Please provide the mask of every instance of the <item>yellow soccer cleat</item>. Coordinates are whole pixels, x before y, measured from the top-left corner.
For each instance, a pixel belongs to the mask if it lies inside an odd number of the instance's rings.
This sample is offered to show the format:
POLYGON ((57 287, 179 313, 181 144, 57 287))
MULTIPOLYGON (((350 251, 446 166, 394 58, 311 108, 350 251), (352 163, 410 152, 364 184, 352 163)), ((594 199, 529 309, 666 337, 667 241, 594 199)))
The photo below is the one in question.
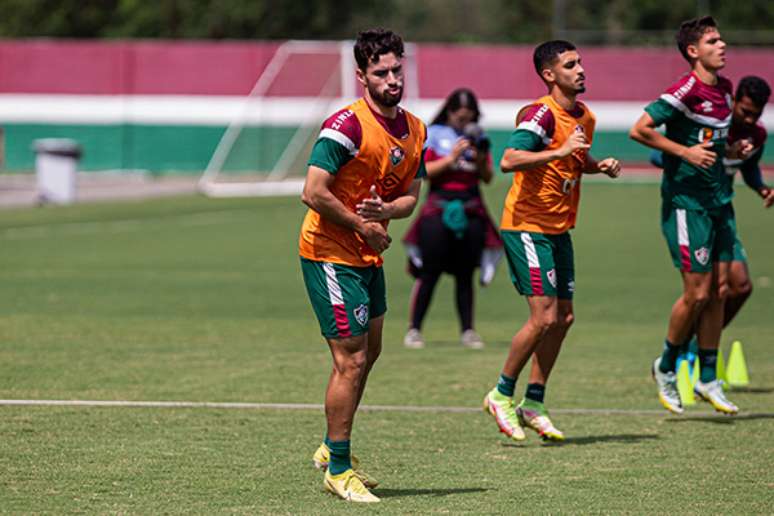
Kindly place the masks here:
POLYGON ((508 398, 500 393, 495 388, 484 397, 483 407, 484 411, 490 414, 495 420, 501 432, 513 440, 517 441, 521 441, 526 438, 525 434, 520 424, 514 408, 514 403, 512 398, 508 398))
MULTIPOLYGON (((330 461, 330 451, 328 447, 325 443, 322 443, 313 455, 313 462, 315 467, 326 472, 330 461)), ((353 453, 350 458, 350 459, 353 470, 367 488, 375 488, 379 483, 377 480, 360 469, 360 461, 353 453)))
POLYGON ((524 401, 516 409, 517 415, 522 426, 534 430, 545 441, 561 442, 565 440, 564 434, 554 426, 549 417, 547 411, 542 403, 524 401))
POLYGON ((329 470, 325 472, 324 481, 324 486, 327 491, 347 501, 362 503, 371 503, 378 502, 381 500, 371 493, 358 476, 352 469, 349 469, 338 475, 331 475, 329 470))
POLYGON ((725 396, 723 388, 723 382, 717 379, 710 382, 704 383, 698 381, 694 387, 694 393, 701 399, 711 404, 716 411, 724 414, 731 415, 737 414, 739 410, 737 406, 728 400, 725 396))

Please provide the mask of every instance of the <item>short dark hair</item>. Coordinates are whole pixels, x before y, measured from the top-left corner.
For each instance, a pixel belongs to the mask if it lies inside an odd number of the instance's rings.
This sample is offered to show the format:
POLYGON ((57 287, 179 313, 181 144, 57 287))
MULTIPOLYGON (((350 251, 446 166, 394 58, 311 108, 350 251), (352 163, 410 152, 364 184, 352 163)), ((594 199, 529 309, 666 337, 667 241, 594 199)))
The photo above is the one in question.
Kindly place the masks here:
POLYGON ((533 62, 536 72, 540 76, 542 76, 541 72, 546 66, 551 64, 557 59, 559 55, 567 51, 576 50, 576 48, 571 42, 563 40, 552 40, 540 44, 535 49, 533 53, 533 62))
POLYGON ((743 97, 749 97, 758 108, 764 108, 768 102, 771 94, 771 90, 767 82, 762 78, 755 76, 746 76, 741 79, 737 87, 735 94, 735 100, 739 101, 743 97))
POLYGON ((677 45, 684 58, 690 62, 691 60, 687 53, 687 47, 690 45, 696 45, 704 34, 709 30, 718 28, 716 22, 712 16, 704 16, 682 22, 676 36, 677 45))
POLYGON ((467 108, 474 112, 473 122, 478 122, 480 115, 479 105, 476 97, 472 90, 465 88, 460 88, 453 91, 446 100, 440 111, 431 122, 431 125, 436 124, 446 125, 448 122, 448 117, 449 113, 459 110, 461 108, 467 108))
POLYGON ((396 57, 402 58, 404 54, 404 45, 401 37, 390 30, 382 28, 375 28, 359 32, 354 48, 354 55, 359 69, 365 71, 369 63, 375 63, 379 61, 381 55, 390 53, 394 53, 396 57))

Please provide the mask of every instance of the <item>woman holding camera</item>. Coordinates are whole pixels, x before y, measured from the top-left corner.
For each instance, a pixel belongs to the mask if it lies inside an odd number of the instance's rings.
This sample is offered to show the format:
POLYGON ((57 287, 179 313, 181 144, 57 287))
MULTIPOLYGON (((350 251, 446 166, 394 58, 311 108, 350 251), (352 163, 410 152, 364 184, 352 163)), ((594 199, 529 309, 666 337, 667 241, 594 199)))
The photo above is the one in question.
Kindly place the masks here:
POLYGON ((485 285, 492 281, 496 264, 502 256, 502 242, 487 212, 479 187, 480 180, 488 184, 492 179, 493 174, 489 140, 478 124, 480 113, 476 96, 468 89, 459 89, 452 92, 428 128, 425 159, 430 189, 427 200, 404 239, 409 257, 409 271, 416 279, 411 296, 409 329, 404 339, 404 346, 411 348, 424 348, 421 326, 428 309, 435 287, 442 273, 447 272, 455 277, 455 299, 461 327, 461 343, 468 348, 479 349, 485 345, 473 326, 473 274, 476 267, 481 266, 481 284, 485 285))

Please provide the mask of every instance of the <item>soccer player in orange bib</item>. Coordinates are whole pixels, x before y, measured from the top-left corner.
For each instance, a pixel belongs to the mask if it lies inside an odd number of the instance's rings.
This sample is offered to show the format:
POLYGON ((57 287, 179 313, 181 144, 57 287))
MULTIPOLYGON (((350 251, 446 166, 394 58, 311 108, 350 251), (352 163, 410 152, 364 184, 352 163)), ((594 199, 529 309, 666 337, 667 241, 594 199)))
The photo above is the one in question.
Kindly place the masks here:
POLYGON ((426 175, 423 159, 426 128, 419 119, 398 106, 402 96, 404 80, 402 61, 404 50, 402 39, 391 31, 376 29, 359 33, 354 49, 357 79, 364 88, 364 97, 326 119, 312 152, 302 198, 309 208, 302 226, 299 242, 302 272, 311 303, 333 357, 333 366, 325 397, 327 431, 324 441, 313 455, 314 465, 325 470, 324 487, 331 493, 351 502, 378 502, 379 498, 369 491, 378 483, 359 468, 359 462, 350 452, 350 438, 354 416, 363 393, 368 375, 381 350, 383 321, 387 306, 381 254, 391 243, 386 227, 390 219, 410 216, 416 204, 422 178, 426 175))
POLYGON ((512 280, 518 292, 526 298, 531 316, 513 338, 509 352, 497 384, 484 398, 484 409, 493 416, 501 432, 516 441, 525 439, 523 426, 536 431, 544 440, 561 441, 565 436, 552 423, 543 403, 547 381, 567 332, 573 321, 574 266, 573 249, 569 231, 574 227, 578 210, 581 174, 603 173, 613 178, 620 174, 620 163, 612 157, 597 161, 589 155, 596 118, 577 96, 585 91, 585 74, 577 48, 567 41, 549 41, 537 46, 533 55, 535 70, 548 88, 549 94, 522 109, 517 117, 516 125, 500 164, 503 172, 514 173, 513 183, 506 199, 500 227, 512 280), (517 377, 532 355, 532 366, 524 400, 516 407, 513 398, 517 377))

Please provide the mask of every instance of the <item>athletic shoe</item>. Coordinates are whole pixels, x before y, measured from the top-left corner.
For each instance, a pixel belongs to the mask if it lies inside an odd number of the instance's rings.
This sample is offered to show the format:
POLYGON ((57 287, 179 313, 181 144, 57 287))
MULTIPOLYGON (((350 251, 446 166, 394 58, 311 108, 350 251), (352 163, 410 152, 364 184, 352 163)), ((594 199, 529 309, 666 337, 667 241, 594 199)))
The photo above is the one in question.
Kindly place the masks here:
POLYGON ((670 372, 664 373, 660 371, 659 366, 662 357, 658 357, 654 362, 652 366, 652 375, 658 387, 658 395, 660 403, 668 410, 676 414, 683 414, 683 409, 678 390, 676 376, 675 372, 670 372))
POLYGON ((347 501, 353 502, 368 503, 380 502, 380 499, 371 493, 358 476, 351 468, 338 475, 333 475, 327 470, 324 477, 324 486, 327 491, 347 501))
POLYGON ((513 440, 518 441, 523 441, 526 437, 515 412, 513 399, 503 395, 495 388, 485 396, 483 403, 483 410, 493 416, 501 432, 513 440))
POLYGON ((698 397, 711 404, 716 411, 726 414, 733 415, 738 413, 739 408, 727 399, 723 390, 723 382, 717 379, 707 383, 697 382, 694 387, 694 392, 698 397))
POLYGON ((410 328, 406 334, 403 343, 406 348, 415 349, 421 349, 425 347, 425 343, 423 338, 419 330, 414 328, 410 328))
POLYGON ((461 338, 461 344, 465 347, 472 349, 480 349, 484 348, 484 343, 479 335, 472 329, 468 329, 462 333, 461 338))
POLYGON ((556 442, 565 440, 564 434, 553 425, 543 404, 525 399, 520 403, 516 409, 516 413, 522 426, 536 431, 543 440, 556 442))
MULTIPOLYGON (((323 442, 313 455, 313 462, 315 467, 326 472, 330 461, 330 451, 328 446, 323 442)), ((351 454, 350 459, 352 469, 366 487, 371 488, 375 488, 379 483, 378 481, 360 469, 360 460, 353 454, 351 454)))

